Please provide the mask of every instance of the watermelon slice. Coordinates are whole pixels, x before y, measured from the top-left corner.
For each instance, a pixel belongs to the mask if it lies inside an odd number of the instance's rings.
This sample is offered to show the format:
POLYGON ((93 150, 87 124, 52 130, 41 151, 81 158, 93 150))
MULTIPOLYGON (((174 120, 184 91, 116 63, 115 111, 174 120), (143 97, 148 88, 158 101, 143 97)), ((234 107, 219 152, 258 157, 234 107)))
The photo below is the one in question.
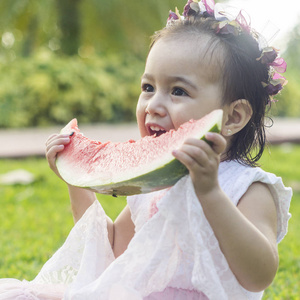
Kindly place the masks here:
POLYGON ((115 195, 130 195, 150 192, 172 186, 182 177, 188 173, 187 168, 172 156, 172 150, 179 148, 188 137, 200 139, 204 139, 204 135, 209 131, 219 132, 221 129, 223 110, 215 110, 198 121, 192 120, 181 125, 178 130, 171 130, 159 136, 147 136, 137 141, 130 140, 124 143, 102 142, 91 140, 84 136, 77 127, 77 120, 73 119, 62 131, 62 133, 74 133, 71 137, 70 143, 66 146, 64 150, 57 155, 56 165, 61 177, 69 184, 76 186, 90 189, 98 193, 115 195))

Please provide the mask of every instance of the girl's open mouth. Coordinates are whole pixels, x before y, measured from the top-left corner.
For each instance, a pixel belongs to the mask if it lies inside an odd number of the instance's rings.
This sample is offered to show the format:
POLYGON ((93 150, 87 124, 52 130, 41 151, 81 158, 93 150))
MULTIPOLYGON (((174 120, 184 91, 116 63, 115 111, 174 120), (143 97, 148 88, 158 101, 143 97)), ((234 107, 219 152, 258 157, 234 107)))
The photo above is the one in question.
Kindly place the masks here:
POLYGON ((167 132, 166 130, 161 127, 157 125, 147 125, 147 128, 150 135, 153 136, 157 137, 167 132))

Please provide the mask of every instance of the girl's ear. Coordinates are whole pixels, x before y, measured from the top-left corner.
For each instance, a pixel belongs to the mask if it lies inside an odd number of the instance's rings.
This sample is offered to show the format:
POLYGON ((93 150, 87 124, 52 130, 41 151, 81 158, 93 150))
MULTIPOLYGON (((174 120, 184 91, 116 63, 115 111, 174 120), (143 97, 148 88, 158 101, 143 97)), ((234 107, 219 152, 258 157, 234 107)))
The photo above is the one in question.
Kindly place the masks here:
POLYGON ((240 99, 233 102, 229 105, 224 108, 223 122, 222 127, 222 135, 226 137, 226 136, 230 136, 238 132, 244 128, 246 126, 250 119, 253 113, 252 107, 248 101, 244 99, 240 99))

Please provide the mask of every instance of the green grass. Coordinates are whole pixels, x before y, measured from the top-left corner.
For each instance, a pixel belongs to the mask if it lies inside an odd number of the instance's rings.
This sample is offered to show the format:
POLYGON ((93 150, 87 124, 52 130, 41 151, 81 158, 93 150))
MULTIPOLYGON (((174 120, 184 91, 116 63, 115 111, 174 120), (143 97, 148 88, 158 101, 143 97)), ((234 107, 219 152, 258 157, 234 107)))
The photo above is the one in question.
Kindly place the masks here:
MULTIPOLYGON (((36 177, 36 181, 30 185, 0 186, 0 222, 0 278, 9 277, 32 280, 46 261, 62 244, 73 226, 73 222, 67 190, 64 183, 55 176, 49 168, 45 159, 29 158, 22 160, 0 160, 0 174, 13 170, 21 168, 33 173, 36 177)), ((300 221, 300 168, 296 168, 300 161, 300 146, 283 145, 270 148, 270 155, 267 150, 261 161, 262 167, 266 170, 282 177, 285 184, 294 187, 294 195, 291 207, 292 218, 289 223, 289 232, 285 239, 279 244, 280 266, 276 277, 273 283, 266 291, 263 299, 281 299, 299 299, 300 291, 299 283, 300 263, 300 241, 299 237, 300 221)), ((99 195, 98 197, 107 214, 114 220, 127 202, 124 197, 114 197, 99 195)))
MULTIPOLYGON (((22 160, 0 160, 0 174, 17 169, 21 168, 33 173, 36 177, 36 182, 30 185, 24 186, 20 185, 8 186, 0 186, 0 266, 0 278, 10 277, 14 278, 31 280, 35 277, 42 266, 57 249, 61 246, 68 234, 74 224, 69 203, 68 193, 65 184, 60 180, 56 176, 49 168, 45 159, 31 159, 22 160)), ((107 214, 114 220, 126 203, 126 199, 122 197, 115 198, 110 196, 98 195, 101 203, 107 214)))
POLYGON ((270 155, 266 152, 261 160, 262 166, 267 171, 272 172, 282 177, 286 186, 291 186, 293 189, 293 198, 291 204, 290 210, 292 217, 289 222, 288 234, 280 244, 278 248, 279 250, 280 263, 278 272, 273 283, 266 291, 263 299, 281 300, 284 299, 299 299, 300 291, 300 241, 299 237, 300 223, 300 170, 299 166, 300 160, 300 145, 296 146, 285 144, 284 145, 270 148, 270 155))

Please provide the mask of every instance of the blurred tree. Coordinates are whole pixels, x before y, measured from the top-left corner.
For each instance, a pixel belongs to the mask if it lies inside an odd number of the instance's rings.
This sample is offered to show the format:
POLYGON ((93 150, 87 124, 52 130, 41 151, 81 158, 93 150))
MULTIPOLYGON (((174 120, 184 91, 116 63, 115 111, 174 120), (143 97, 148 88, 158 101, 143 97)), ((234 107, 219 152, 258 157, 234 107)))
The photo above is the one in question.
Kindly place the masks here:
POLYGON ((32 15, 28 23, 27 30, 26 30, 23 44, 22 49, 22 53, 24 57, 29 56, 33 53, 36 39, 37 39, 38 19, 37 15, 32 15))
POLYGON ((61 33, 60 40, 61 50, 63 54, 69 55, 73 55, 77 54, 80 46, 80 17, 79 10, 80 0, 56 0, 57 9, 58 17, 58 25, 60 29, 61 33))
POLYGON ((49 1, 19 0, 10 1, 8 0, 2 0, 0 3, 0 35, 2 38, 2 43, 0 49, 0 56, 3 62, 3 56, 8 53, 15 53, 15 55, 30 56, 37 49, 47 43, 51 36, 53 36, 55 25, 56 13, 53 9, 53 4, 49 1), (6 42, 4 38, 8 36, 11 36, 10 43, 6 42))
POLYGON ((166 24, 168 13, 170 9, 174 10, 177 5, 181 10, 187 0, 167 0, 163 1, 155 0, 141 1, 129 0, 125 2, 118 0, 102 1, 96 0, 82 1, 82 28, 84 33, 81 42, 82 50, 87 53, 99 50, 113 52, 126 52, 130 51, 139 55, 145 55, 149 42, 149 36, 166 24))
MULTIPOLYGON (((151 0, 143 1, 129 0, 125 2, 121 0, 58 0, 54 1, 44 0, 0 0, 0 36, 9 31, 15 38, 15 44, 8 46, 2 44, 2 51, 10 52, 14 51, 16 55, 28 56, 42 47, 48 47, 53 51, 59 54, 72 55, 79 53, 82 57, 88 57, 94 53, 101 52, 131 52, 144 57, 149 43, 149 36, 166 24, 169 10, 175 10, 176 5, 182 11, 187 0, 151 0)), ((225 2, 220 0, 216 2, 225 2)))
POLYGON ((283 90, 281 94, 277 97, 279 101, 278 105, 275 105, 274 111, 275 110, 274 114, 282 116, 300 117, 300 58, 299 60, 300 52, 300 23, 298 23, 291 32, 288 37, 288 41, 286 50, 283 54, 283 56, 287 62, 287 71, 284 75, 288 80, 288 84, 283 90))
POLYGON ((69 55, 73 55, 79 52, 86 57, 95 52, 104 51, 115 52, 132 51, 139 54, 144 52, 148 44, 148 37, 153 33, 153 29, 159 29, 164 25, 168 16, 168 11, 176 6, 182 9, 186 0, 167 0, 163 1, 155 0, 141 1, 127 0, 125 4, 122 0, 88 0, 84 1, 76 0, 60 0, 52 1, 42 0, 38 1, 32 0, 0 0, 0 37, 9 32, 15 39, 13 43, 1 45, 0 53, 13 51, 17 55, 28 56, 38 49, 45 46, 58 53, 69 55))
POLYGON ((300 23, 298 23, 294 28, 290 34, 287 48, 285 52, 285 54, 290 62, 291 63, 289 67, 291 67, 297 69, 300 73, 300 61, 299 57, 300 53, 300 23))

